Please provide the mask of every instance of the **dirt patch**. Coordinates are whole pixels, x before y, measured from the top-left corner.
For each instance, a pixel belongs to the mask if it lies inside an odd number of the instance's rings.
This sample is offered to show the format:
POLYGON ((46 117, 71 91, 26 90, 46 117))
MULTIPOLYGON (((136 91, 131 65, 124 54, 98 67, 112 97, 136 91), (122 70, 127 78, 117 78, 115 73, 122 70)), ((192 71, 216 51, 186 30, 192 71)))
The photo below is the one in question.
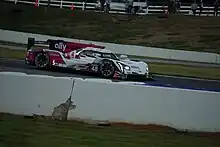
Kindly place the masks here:
POLYGON ((178 129, 167 126, 152 124, 145 124, 147 125, 141 124, 137 124, 118 122, 114 122, 116 123, 111 123, 112 126, 120 126, 127 127, 133 129, 144 130, 156 132, 174 133, 185 135, 193 135, 201 137, 211 137, 220 138, 220 132, 199 132, 184 130, 178 130, 178 129))

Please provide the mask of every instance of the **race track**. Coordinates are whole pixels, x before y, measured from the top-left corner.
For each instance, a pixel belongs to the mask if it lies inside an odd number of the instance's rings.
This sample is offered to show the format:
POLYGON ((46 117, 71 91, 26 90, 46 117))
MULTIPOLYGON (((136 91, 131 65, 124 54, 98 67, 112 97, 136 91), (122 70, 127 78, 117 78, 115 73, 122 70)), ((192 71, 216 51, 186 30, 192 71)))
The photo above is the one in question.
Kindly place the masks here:
MULTIPOLYGON (((200 90, 220 92, 220 81, 212 80, 195 79, 191 78, 186 78, 169 76, 155 75, 154 76, 154 80, 156 81, 146 81, 143 85, 148 85, 166 87, 170 87, 188 89, 200 90)), ((24 61, 18 60, 5 59, 1 58, 0 61, 0 72, 6 71, 19 72, 23 72, 28 74, 47 75, 63 77, 65 76, 70 77, 90 78, 98 78, 91 75, 79 73, 77 72, 66 70, 55 70, 53 71, 39 70, 33 67, 28 66, 24 64, 24 61)))

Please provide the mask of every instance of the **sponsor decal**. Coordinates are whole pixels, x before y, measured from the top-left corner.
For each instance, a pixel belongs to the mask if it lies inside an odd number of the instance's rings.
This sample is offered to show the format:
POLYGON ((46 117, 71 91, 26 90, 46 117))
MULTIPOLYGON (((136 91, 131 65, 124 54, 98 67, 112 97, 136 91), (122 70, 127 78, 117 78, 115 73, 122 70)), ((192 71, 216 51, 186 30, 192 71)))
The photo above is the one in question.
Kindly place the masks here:
POLYGON ((49 54, 50 56, 54 56, 58 57, 61 56, 57 53, 51 52, 49 54))
POLYGON ((91 70, 95 72, 98 72, 98 65, 92 65, 91 70))
POLYGON ((56 43, 54 47, 56 48, 54 49, 65 50, 67 46, 67 45, 61 42, 57 43, 56 43))

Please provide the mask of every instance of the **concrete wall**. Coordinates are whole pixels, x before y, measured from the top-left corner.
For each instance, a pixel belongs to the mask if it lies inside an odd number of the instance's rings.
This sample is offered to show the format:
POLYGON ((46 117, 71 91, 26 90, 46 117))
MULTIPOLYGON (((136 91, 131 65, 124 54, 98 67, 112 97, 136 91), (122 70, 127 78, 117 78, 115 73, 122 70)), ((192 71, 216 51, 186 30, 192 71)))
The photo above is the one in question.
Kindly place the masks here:
POLYGON ((65 102, 69 98, 71 89, 72 81, 70 78, 55 78, 47 76, 28 76, 25 74, 18 74, 20 75, 14 74, 0 73, 0 83, 1 87, 0 91, 0 112, 5 112, 19 114, 30 115, 34 114, 51 115, 54 107, 55 107, 59 104, 65 102))
POLYGON ((220 62, 220 55, 217 55, 217 62, 215 62, 219 64, 220 62))
MULTIPOLYGON (((202 131, 220 131, 220 93, 213 92, 186 90, 182 89, 145 86, 133 86, 126 83, 114 83, 107 80, 84 80, 76 78, 72 98, 73 101, 76 106, 76 109, 69 112, 68 119, 77 118, 99 120, 106 120, 120 122, 124 122, 140 124, 152 124, 167 125, 175 128, 202 131)), ((7 112, 30 115, 34 113, 47 115, 51 115, 53 108, 68 99, 71 87, 72 79, 68 78, 29 76, 22 74, 6 74, 0 73, 1 96, 0 103, 0 112, 7 112)))
POLYGON ((176 50, 170 50, 170 54, 168 55, 170 55, 169 59, 179 60, 180 59, 191 61, 200 62, 204 62, 213 63, 220 64, 220 63, 217 58, 219 57, 219 55, 214 53, 205 53, 188 51, 176 50))
POLYGON ((106 46, 106 48, 118 54, 123 54, 141 56, 152 57, 156 58, 171 59, 188 61, 201 62, 212 63, 216 63, 220 64, 220 60, 218 60, 219 56, 218 54, 212 53, 195 52, 189 51, 174 50, 168 49, 149 47, 136 46, 128 45, 124 45, 109 43, 98 42, 92 41, 88 41, 75 39, 63 38, 45 35, 27 33, 17 32, 5 30, 0 30, 0 40, 18 43, 26 44, 27 42, 27 38, 29 37, 33 37, 37 39, 37 40, 58 39, 69 41, 73 41, 87 43, 92 43, 106 46))
POLYGON ((220 119, 219 115, 220 111, 220 93, 209 92, 188 90, 171 88, 134 86, 109 83, 110 82, 102 83, 105 81, 99 82, 76 80, 76 84, 74 90, 74 95, 73 99, 77 107, 76 110, 69 113, 69 118, 74 117, 78 117, 86 119, 105 120, 120 122, 130 122, 140 124, 161 124, 174 127, 174 128, 194 130, 213 131, 220 131, 220 119))

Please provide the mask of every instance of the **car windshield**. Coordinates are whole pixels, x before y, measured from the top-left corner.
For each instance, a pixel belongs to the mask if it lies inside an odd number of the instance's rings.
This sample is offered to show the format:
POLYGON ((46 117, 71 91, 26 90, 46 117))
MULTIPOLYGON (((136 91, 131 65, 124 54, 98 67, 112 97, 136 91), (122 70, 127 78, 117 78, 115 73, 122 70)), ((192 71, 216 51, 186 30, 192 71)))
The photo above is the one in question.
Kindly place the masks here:
POLYGON ((111 53, 102 53, 102 57, 104 58, 108 58, 116 60, 118 60, 118 58, 115 54, 111 53))
POLYGON ((80 52, 83 48, 78 48, 80 49, 76 49, 76 53, 80 52))

